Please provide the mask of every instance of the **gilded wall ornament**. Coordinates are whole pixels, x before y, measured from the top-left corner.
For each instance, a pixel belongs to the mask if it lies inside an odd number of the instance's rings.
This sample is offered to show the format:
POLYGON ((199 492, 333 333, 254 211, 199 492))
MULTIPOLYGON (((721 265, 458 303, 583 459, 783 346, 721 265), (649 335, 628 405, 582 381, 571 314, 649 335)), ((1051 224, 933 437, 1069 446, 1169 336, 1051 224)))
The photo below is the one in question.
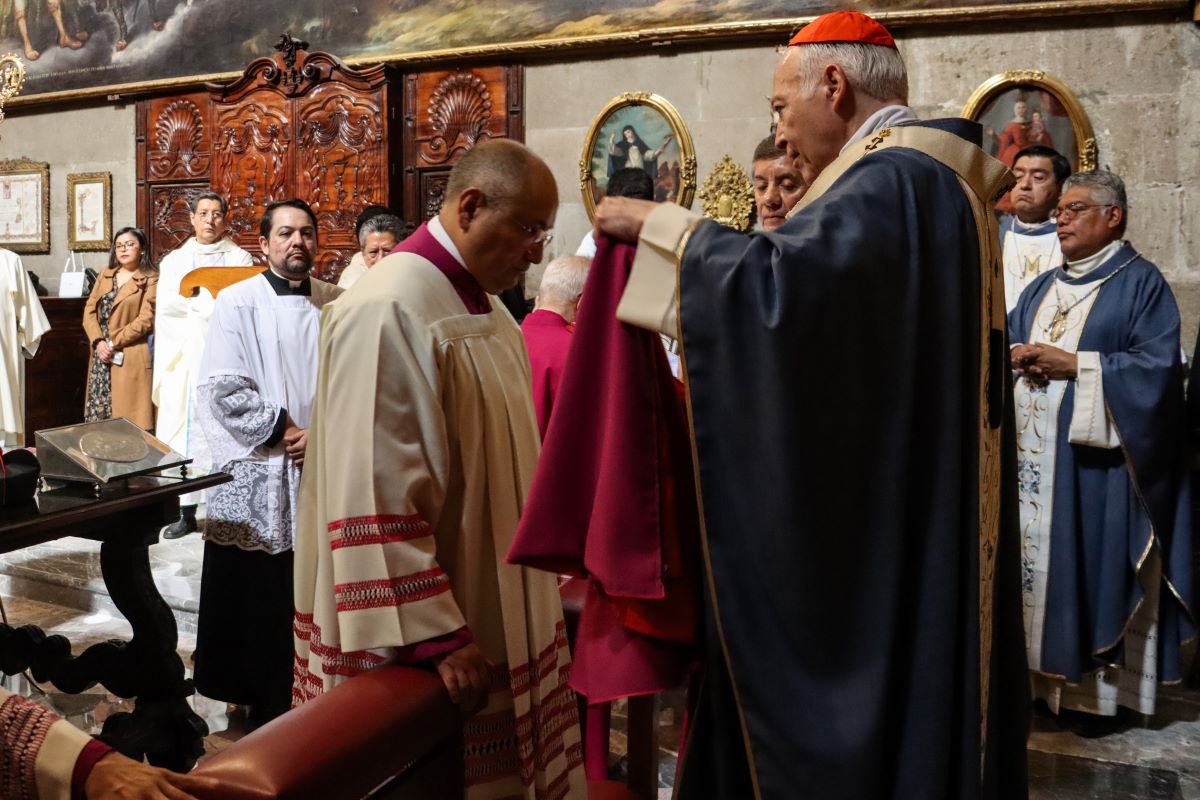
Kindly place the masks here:
POLYGON ((726 154, 707 177, 697 193, 705 216, 723 225, 742 231, 747 231, 751 228, 754 208, 754 197, 753 184, 749 176, 726 154))

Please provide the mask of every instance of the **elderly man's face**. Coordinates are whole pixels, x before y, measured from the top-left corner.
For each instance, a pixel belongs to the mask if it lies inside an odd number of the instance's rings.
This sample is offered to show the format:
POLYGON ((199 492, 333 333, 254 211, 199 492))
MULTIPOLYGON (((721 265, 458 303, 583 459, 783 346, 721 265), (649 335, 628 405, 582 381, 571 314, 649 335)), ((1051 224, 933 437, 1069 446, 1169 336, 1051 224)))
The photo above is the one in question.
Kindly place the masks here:
POLYGON ((1046 157, 1027 156, 1017 159, 1011 170, 1016 178, 1016 183, 1010 194, 1011 203, 1019 219, 1027 223, 1036 223, 1045 221, 1058 202, 1060 193, 1060 188, 1054 173, 1052 160, 1046 157))
POLYGON ((495 294, 516 286, 532 264, 541 261, 554 224, 558 207, 557 191, 550 172, 543 167, 539 169, 531 169, 524 186, 518 187, 512 198, 502 199, 485 198, 464 233, 468 246, 463 251, 469 270, 487 292, 495 294))
POLYGON ((798 168, 815 177, 821 170, 835 159, 845 143, 845 135, 841 127, 841 119, 836 113, 834 99, 822 81, 814 91, 807 92, 799 70, 799 45, 786 49, 775 70, 771 104, 776 123, 776 146, 787 153, 798 168))
POLYGON ((366 235, 362 251, 365 265, 368 268, 372 267, 395 247, 397 243, 395 235, 389 231, 371 232, 366 235))
POLYGON ((773 160, 769 159, 761 159, 755 162, 753 172, 755 202, 758 216, 765 231, 773 231, 785 222, 787 214, 803 196, 807 187, 793 161, 785 155, 773 160))
POLYGON ((1061 249, 1067 260, 1074 261, 1094 255, 1110 242, 1118 239, 1123 212, 1120 207, 1107 205, 1099 201, 1090 188, 1083 186, 1074 186, 1062 194, 1057 207, 1058 214, 1057 231, 1061 249))

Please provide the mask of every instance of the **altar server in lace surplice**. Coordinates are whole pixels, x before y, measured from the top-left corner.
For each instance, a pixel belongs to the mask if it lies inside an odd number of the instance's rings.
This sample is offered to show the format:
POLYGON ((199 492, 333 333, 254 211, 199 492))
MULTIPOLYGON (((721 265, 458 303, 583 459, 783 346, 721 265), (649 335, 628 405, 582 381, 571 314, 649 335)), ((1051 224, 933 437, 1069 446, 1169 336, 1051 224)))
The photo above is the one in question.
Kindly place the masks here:
POLYGON ((301 201, 282 201, 269 206, 260 225, 260 245, 268 261, 268 271, 227 288, 217 298, 198 379, 195 401, 198 417, 216 469, 233 474, 233 480, 210 491, 198 626, 195 677, 198 692, 213 698, 251 706, 251 724, 266 721, 290 707, 292 672, 292 554, 296 500, 316 382, 320 309, 343 290, 308 276, 318 239, 312 210, 301 201))

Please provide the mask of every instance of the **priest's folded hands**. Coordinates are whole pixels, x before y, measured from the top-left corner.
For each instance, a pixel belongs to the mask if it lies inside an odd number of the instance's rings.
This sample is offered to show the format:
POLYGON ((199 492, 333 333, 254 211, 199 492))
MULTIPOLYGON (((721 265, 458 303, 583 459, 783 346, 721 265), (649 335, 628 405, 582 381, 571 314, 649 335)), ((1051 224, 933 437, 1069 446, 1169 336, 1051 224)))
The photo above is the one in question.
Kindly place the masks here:
POLYGON ((1013 347, 1011 354, 1012 367, 1020 375, 1040 385, 1053 380, 1074 380, 1077 375, 1077 354, 1044 344, 1032 344, 1013 347))

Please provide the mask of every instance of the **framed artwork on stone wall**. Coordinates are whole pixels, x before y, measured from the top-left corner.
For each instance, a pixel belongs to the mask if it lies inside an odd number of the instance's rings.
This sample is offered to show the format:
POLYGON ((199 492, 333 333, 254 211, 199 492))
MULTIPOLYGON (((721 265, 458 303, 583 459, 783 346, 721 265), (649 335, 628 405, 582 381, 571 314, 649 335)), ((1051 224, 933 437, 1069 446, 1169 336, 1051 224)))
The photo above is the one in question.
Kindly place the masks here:
POLYGON ((49 163, 22 159, 0 161, 0 246, 18 253, 36 254, 50 252, 49 208, 50 204, 49 163))
POLYGON ((319 50, 335 54, 351 65, 456 63, 477 59, 517 61, 537 57, 563 58, 566 53, 644 53, 661 46, 690 42, 782 42, 797 27, 828 11, 853 9, 873 14, 892 28, 965 20, 1173 10, 1181 14, 1191 8, 1190 0, 869 0, 853 3, 846 0, 731 0, 681 3, 677 0, 533 0, 522 2, 451 2, 447 0, 362 0, 351 5, 338 0, 119 0, 109 2, 26 0, 20 25, 10 3, 0 2, 0 50, 21 53, 29 71, 24 93, 12 105, 99 96, 124 95, 200 86, 205 82, 237 78, 251 54, 258 55, 285 30, 305 33, 319 50))
POLYGON ((1069 160, 1074 171, 1095 169, 1098 163, 1097 146, 1091 123, 1074 92, 1062 81, 1039 70, 1020 70, 1001 73, 990 78, 976 89, 963 109, 962 116, 980 122, 984 128, 984 149, 1010 167, 1016 154, 1027 146, 1042 145, 1055 149, 1069 160))
POLYGON ((690 208, 696 187, 696 163, 693 144, 689 131, 675 108, 664 97, 648 92, 627 92, 612 99, 595 118, 586 137, 580 161, 580 189, 590 218, 594 218, 596 205, 606 195, 609 178, 623 167, 643 169, 650 179, 656 201, 671 201, 690 208))
POLYGON ((73 251, 107 251, 111 243, 112 217, 112 173, 80 173, 67 176, 67 224, 69 248, 73 251))

